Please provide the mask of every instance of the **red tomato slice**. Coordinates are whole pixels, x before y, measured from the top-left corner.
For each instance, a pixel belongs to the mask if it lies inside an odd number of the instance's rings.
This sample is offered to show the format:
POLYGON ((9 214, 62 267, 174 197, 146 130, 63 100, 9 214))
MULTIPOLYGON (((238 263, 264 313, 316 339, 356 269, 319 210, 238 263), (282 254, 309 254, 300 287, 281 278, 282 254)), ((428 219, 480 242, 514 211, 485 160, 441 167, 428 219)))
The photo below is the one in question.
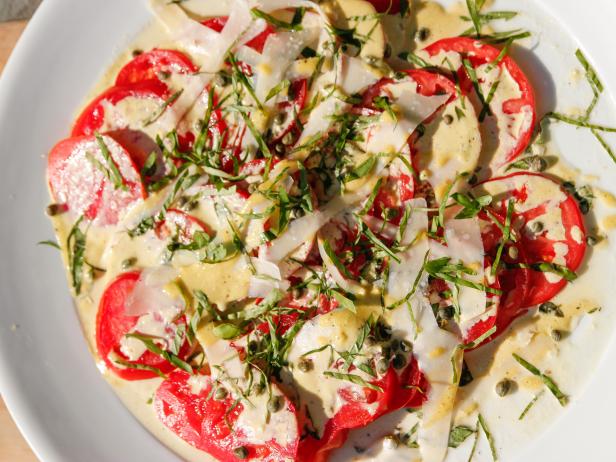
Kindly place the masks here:
MULTIPOLYGON (((263 32, 262 32, 246 43, 246 46, 252 48, 259 53, 262 53, 264 47, 268 37, 275 32, 274 27, 269 24, 267 24, 263 32)), ((228 21, 228 17, 224 16, 205 19, 202 23, 203 25, 217 32, 221 32, 228 21)))
MULTIPOLYGON (((507 202, 511 199, 515 199, 514 225, 520 230, 521 242, 528 264, 553 263, 566 267, 570 271, 576 271, 582 263, 586 249, 586 236, 583 216, 575 199, 559 183, 544 175, 531 173, 519 172, 507 176, 489 180, 476 186, 491 194, 498 200, 497 210, 501 216, 506 212, 507 202)), ((568 282, 552 273, 533 270, 530 274, 530 291, 522 306, 529 307, 551 300, 568 282)))
MULTIPOLYGON (((514 116, 518 114, 523 114, 523 124, 514 123, 513 119, 506 122, 507 131, 512 140, 510 150, 503 155, 502 164, 510 163, 523 152, 529 144, 536 122, 536 106, 533 88, 529 80, 514 60, 509 56, 505 56, 497 66, 502 70, 506 70, 517 85, 520 93, 519 97, 506 100, 502 102, 502 107, 498 108, 493 102, 490 106, 493 112, 497 114, 501 112, 506 116, 514 116)), ((476 69, 483 65, 495 62, 498 58, 501 51, 497 48, 474 39, 466 37, 456 37, 439 40, 423 50, 432 58, 441 53, 454 52, 469 60, 472 66, 476 69)), ((472 82, 463 67, 457 70, 462 91, 466 94, 470 93, 473 87, 472 82)), ((441 66, 441 62, 436 64, 441 66)), ((498 100, 495 96, 494 101, 498 100)))
POLYGON ((108 225, 117 223, 121 214, 131 205, 138 200, 147 197, 139 173, 129 152, 112 137, 106 135, 101 138, 110 153, 111 159, 121 176, 124 189, 118 188, 106 175, 101 166, 108 168, 108 161, 103 156, 95 136, 74 137, 62 141, 53 148, 48 156, 47 175, 52 195, 55 201, 66 205, 74 214, 82 215, 100 225, 108 225), (94 165, 97 161, 100 166, 94 165))
POLYGON ((185 54, 177 50, 159 49, 156 48, 147 52, 138 55, 121 69, 116 79, 116 86, 122 86, 150 80, 161 80, 160 73, 179 74, 189 74, 197 72, 199 70, 185 54))
POLYGON ((159 80, 149 80, 120 86, 111 87, 96 98, 84 109, 76 121, 72 131, 72 136, 92 135, 100 131, 108 131, 128 128, 138 130, 144 128, 145 120, 132 121, 118 120, 110 120, 106 115, 105 107, 115 106, 122 101, 131 98, 140 101, 148 101, 155 100, 159 106, 171 96, 167 86, 159 80))
MULTIPOLYGON (((115 279, 106 289, 100 301, 96 324, 96 338, 98 354, 105 363, 105 365, 119 377, 125 380, 138 380, 149 379, 157 376, 156 372, 145 370, 125 368, 113 362, 112 356, 132 364, 155 368, 165 374, 175 370, 174 366, 159 356, 147 350, 137 361, 129 361, 120 349, 120 344, 124 336, 132 330, 139 320, 139 316, 129 316, 125 314, 127 299, 134 289, 141 275, 140 271, 135 271, 122 274, 115 279)), ((180 352, 180 357, 184 356, 190 348, 186 342, 180 352)))
MULTIPOLYGON (((295 409, 292 403, 285 397, 285 404, 281 410, 271 415, 270 421, 266 426, 264 433, 282 431, 286 441, 272 438, 265 442, 260 441, 262 434, 255 434, 254 429, 242 427, 242 415, 247 411, 244 402, 236 403, 236 399, 230 393, 222 400, 214 399, 212 391, 213 383, 208 376, 198 376, 198 387, 191 383, 191 376, 183 371, 175 371, 160 386, 156 392, 154 400, 154 406, 160 421, 178 436, 196 448, 206 452, 222 462, 235 462, 241 459, 234 454, 235 449, 242 447, 247 451, 247 456, 242 460, 255 460, 273 462, 296 460, 299 440, 299 432, 295 409)), ((272 390, 278 395, 283 395, 275 384, 271 384, 272 390)), ((267 410, 263 409, 262 418, 266 415, 267 410)), ((255 414, 255 410, 251 409, 251 415, 255 414)))
POLYGON ((165 220, 159 223, 156 228, 156 234, 161 239, 165 239, 177 235, 181 243, 186 244, 190 244, 193 240, 194 236, 196 232, 204 232, 211 236, 212 232, 207 225, 197 218, 179 209, 168 209, 165 215, 165 220))
POLYGON ((392 367, 381 379, 372 383, 383 388, 383 393, 367 388, 363 388, 363 395, 359 396, 343 388, 339 392, 340 398, 346 402, 340 409, 325 425, 323 434, 319 440, 310 434, 299 443, 299 462, 325 462, 328 458, 332 451, 342 446, 346 440, 350 431, 367 425, 388 413, 406 407, 420 407, 426 399, 429 386, 427 381, 421 372, 414 357, 411 362, 399 376, 392 367))

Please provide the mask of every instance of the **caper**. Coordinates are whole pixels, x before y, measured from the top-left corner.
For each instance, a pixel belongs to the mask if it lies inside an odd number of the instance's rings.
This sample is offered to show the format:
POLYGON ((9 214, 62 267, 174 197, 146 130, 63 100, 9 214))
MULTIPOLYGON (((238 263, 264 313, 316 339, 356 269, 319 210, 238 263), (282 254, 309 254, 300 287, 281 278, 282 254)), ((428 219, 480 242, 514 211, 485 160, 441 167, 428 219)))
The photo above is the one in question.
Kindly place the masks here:
POLYGON ((395 449, 398 447, 399 443, 396 437, 392 435, 387 435, 386 437, 385 435, 383 442, 383 446, 387 449, 395 449))
POLYGON ((133 257, 123 260, 122 264, 122 268, 123 270, 127 270, 132 267, 137 263, 137 258, 133 257))
POLYGON ((132 56, 135 57, 136 57, 142 54, 143 52, 143 50, 139 49, 134 49, 132 52, 132 56))
POLYGON ((244 446, 239 446, 233 450, 233 452, 236 458, 240 459, 244 459, 248 458, 249 453, 248 449, 244 446))
POLYGON ((531 231, 535 233, 539 233, 543 231, 544 229, 544 225, 543 223, 539 221, 536 221, 531 224, 531 231))
POLYGON ((379 360, 376 365, 377 373, 381 375, 386 374, 389 368, 389 361, 384 358, 379 359, 379 360))
POLYGON ((390 339, 392 335, 392 329, 388 326, 381 322, 379 322, 376 327, 376 330, 378 338, 386 341, 390 339))
POLYGON ((413 344, 406 340, 402 340, 400 346, 400 350, 407 353, 412 351, 413 349, 413 344))
POLYGON ((544 302, 539 306, 539 310, 541 313, 548 314, 553 314, 557 316, 558 317, 564 317, 564 315, 561 309, 557 305, 552 302, 544 302))
POLYGON ((551 336, 554 341, 559 342, 565 338, 569 335, 565 331, 557 329, 553 329, 551 332, 551 336))
POLYGON ((447 125, 451 125, 453 123, 454 119, 452 115, 446 114, 443 119, 445 124, 447 125))
POLYGON ((68 208, 66 204, 51 204, 47 206, 46 210, 46 214, 51 217, 59 215, 66 212, 68 208))
POLYGON ((586 199, 583 198, 578 201, 581 213, 585 215, 589 213, 591 207, 590 202, 586 199))
POLYGON ((252 340, 248 343, 247 347, 249 352, 252 353, 256 352, 258 348, 258 343, 256 340, 252 340))
POLYGON ((266 388, 265 384, 261 383, 258 383, 254 385, 254 389, 255 393, 257 396, 262 394, 264 393, 266 388))
POLYGON ((397 339, 393 339, 390 345, 392 350, 395 351, 399 350, 400 348, 400 341, 397 339))
POLYGON ((421 41, 425 41, 430 37, 431 33, 430 29, 426 28, 427 27, 423 27, 419 29, 417 33, 417 38, 421 41))
POLYGON ((395 369, 401 369, 406 366, 407 362, 407 361, 406 357, 402 354, 401 355, 400 353, 395 355, 393 359, 392 364, 395 369))
POLYGON ((511 259, 516 260, 519 256, 519 251, 517 247, 513 246, 509 246, 508 250, 508 254, 511 259))
POLYGON ((507 395, 511 392, 512 392, 515 386, 515 382, 509 379, 505 378, 497 383, 495 387, 495 391, 498 396, 503 397, 507 395))
POLYGON ((268 410, 272 413, 275 413, 281 410, 283 406, 283 400, 281 396, 272 396, 267 405, 268 410))
POLYGON ((598 237, 592 235, 588 235, 586 238, 586 242, 588 246, 594 246, 599 242, 599 238, 596 238, 598 237))
POLYGON ((289 132, 285 134, 282 139, 282 143, 285 145, 291 145, 293 142, 293 134, 290 132, 289 132))
POLYGON ((311 359, 307 358, 303 358, 298 362, 298 366, 297 364, 299 370, 305 373, 310 371, 313 367, 313 362, 311 359))
POLYGON ((157 74, 158 78, 162 80, 166 80, 170 78, 172 73, 164 71, 159 71, 157 74))
POLYGON ((547 169, 547 163, 546 159, 540 156, 532 156, 528 158, 528 164, 530 171, 541 172, 547 169))
POLYGON ((562 183, 562 185, 565 190, 572 194, 575 194, 576 190, 574 183, 567 181, 562 183))
POLYGON ((219 401, 223 400, 228 396, 228 392, 225 388, 221 387, 217 388, 214 394, 214 399, 219 401))
POLYGON ((285 112, 280 112, 282 113, 279 113, 275 116, 274 123, 278 125, 282 125, 285 122, 287 115, 285 112))

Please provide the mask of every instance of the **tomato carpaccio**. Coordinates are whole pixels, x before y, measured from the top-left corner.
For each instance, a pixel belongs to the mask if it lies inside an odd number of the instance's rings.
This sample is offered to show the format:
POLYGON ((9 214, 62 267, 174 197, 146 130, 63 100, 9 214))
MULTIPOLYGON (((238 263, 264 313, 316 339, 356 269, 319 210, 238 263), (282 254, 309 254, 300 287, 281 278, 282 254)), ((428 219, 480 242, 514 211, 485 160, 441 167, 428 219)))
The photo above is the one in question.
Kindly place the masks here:
MULTIPOLYGON (((200 8, 200 2, 152 2, 166 39, 145 38, 108 75, 100 93, 86 104, 72 126, 71 136, 52 147, 46 164, 56 230, 80 309, 94 339, 99 365, 114 381, 129 380, 136 395, 156 389, 145 424, 163 429, 180 452, 189 446, 219 460, 327 462, 342 446, 356 444, 363 428, 379 428, 362 450, 397 459, 383 436, 422 459, 438 462, 455 449, 450 442, 451 423, 480 418, 473 407, 462 420, 455 404, 473 399, 484 409, 473 385, 457 401, 461 365, 488 350, 483 347, 523 325, 514 321, 557 296, 577 275, 586 256, 586 229, 579 196, 550 172, 522 171, 535 166, 525 155, 537 124, 535 94, 529 77, 503 47, 482 38, 452 37, 437 40, 421 51, 408 48, 416 32, 413 16, 405 17, 408 1, 350 0, 354 15, 343 17, 345 8, 304 1, 225 2, 200 8), (393 28, 410 40, 393 43, 393 28)), ((478 382, 495 378, 488 373, 474 377, 478 382)))

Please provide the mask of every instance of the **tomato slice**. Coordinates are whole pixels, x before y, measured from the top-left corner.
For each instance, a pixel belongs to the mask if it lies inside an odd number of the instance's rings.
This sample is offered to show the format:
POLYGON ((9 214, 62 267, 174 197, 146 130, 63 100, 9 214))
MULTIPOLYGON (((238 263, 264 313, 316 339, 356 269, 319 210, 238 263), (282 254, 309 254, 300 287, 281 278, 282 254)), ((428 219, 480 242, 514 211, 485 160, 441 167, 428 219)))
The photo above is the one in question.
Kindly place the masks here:
MULTIPOLYGON (((490 108, 493 114, 497 116, 499 141, 504 147, 500 158, 496 159, 500 166, 511 162, 523 152, 529 144, 536 122, 536 108, 534 92, 531 83, 519 66, 510 56, 504 56, 497 66, 492 66, 499 58, 501 51, 497 48, 474 39, 466 37, 457 37, 439 40, 423 50, 432 59, 443 53, 457 53, 463 58, 468 60, 478 74, 478 78, 480 85, 484 81, 491 68, 498 69, 500 73, 497 78, 504 83, 498 86, 494 94, 490 108), (509 87, 513 87, 517 94, 513 97, 508 97, 509 87), (508 73, 506 80, 502 77, 504 72, 508 73), (482 76, 480 71, 486 71, 486 76, 482 76)), ((471 79, 460 62, 461 67, 457 70, 462 92, 466 94, 470 93, 473 87, 471 79)), ((489 93, 490 88, 483 92, 486 98, 489 93)), ((438 66, 443 67, 443 62, 434 62, 438 66)))
MULTIPOLYGON (((246 43, 246 46, 252 48, 259 53, 262 53, 264 47, 268 37, 275 32, 274 26, 267 24, 264 30, 259 34, 246 43)), ((215 17, 204 20, 201 24, 217 32, 221 33, 229 18, 225 16, 220 17, 215 17)))
POLYGON ((346 440, 350 431, 367 425, 388 413, 406 407, 421 407, 427 396, 429 385, 414 358, 399 376, 392 366, 384 376, 372 384, 382 388, 383 392, 367 388, 363 388, 363 395, 352 393, 346 389, 341 389, 339 393, 340 399, 345 403, 335 415, 326 422, 323 434, 319 440, 309 433, 299 444, 299 462, 325 462, 328 458, 332 451, 342 446, 346 440))
MULTIPOLYGON (((130 316, 125 313, 128 299, 140 278, 142 272, 134 271, 121 274, 106 289, 100 301, 96 324, 96 338, 98 354, 104 362, 107 368, 119 377, 125 380, 139 380, 148 379, 158 376, 156 372, 144 368, 154 368, 164 374, 171 372, 175 369, 173 365, 161 357, 149 351, 145 351, 137 360, 130 360, 121 350, 121 341, 138 323, 140 316, 130 316), (116 359, 135 366, 135 368, 123 367, 115 362, 116 359), (143 369, 137 369, 141 365, 143 369)), ((189 347, 186 341, 179 352, 179 356, 183 357, 187 354, 189 347)), ((186 323, 182 316, 176 323, 186 323)))
MULTIPOLYGON (((154 400, 154 406, 160 421, 182 439, 198 449, 206 452, 222 462, 234 462, 240 460, 255 460, 272 462, 296 460, 299 440, 299 433, 295 409, 292 403, 285 397, 282 409, 270 415, 270 419, 256 434, 254 429, 247 426, 251 419, 259 418, 265 420, 267 409, 249 409, 249 405, 235 399, 230 391, 223 399, 216 400, 211 388, 218 385, 209 376, 193 376, 183 371, 174 371, 160 386, 156 392, 154 400), (241 458, 235 451, 245 451, 241 458)), ((277 395, 283 396, 276 384, 271 384, 272 391, 277 395)), ((258 422, 252 424, 261 426, 258 422)))
MULTIPOLYGON (((82 112, 75 123, 72 132, 72 136, 92 135, 98 132, 130 128, 138 130, 143 129, 147 121, 147 116, 140 120, 129 120, 121 114, 110 117, 106 110, 117 105, 123 101, 133 98, 138 110, 140 105, 154 101, 159 108, 171 96, 167 86, 159 80, 147 80, 120 86, 111 87, 93 100, 82 112)), ((131 112, 140 112, 134 108, 131 112)))
MULTIPOLYGON (((491 179, 479 184, 476 188, 491 194, 497 199, 496 211, 502 216, 506 213, 507 204, 510 199, 515 200, 515 210, 513 216, 513 222, 520 235, 521 242, 528 264, 532 266, 543 263, 554 264, 573 272, 577 270, 583 261, 586 249, 586 236, 583 216, 575 199, 556 181, 544 175, 532 173, 519 172, 503 177, 491 179)), ((550 271, 544 272, 535 267, 530 273, 530 285, 529 294, 521 306, 528 307, 543 303, 553 298, 567 283, 566 279, 550 271)))
POLYGON ((121 86, 151 80, 161 80, 161 74, 190 74, 199 71, 187 55, 177 50, 161 49, 156 48, 140 54, 128 63, 120 70, 116 79, 116 86, 121 86))
POLYGON ((140 199, 145 198, 146 193, 141 181, 140 175, 129 152, 111 136, 106 135, 101 138, 110 153, 110 159, 105 159, 97 139, 93 136, 74 137, 61 141, 50 152, 48 157, 47 174, 52 195, 55 201, 65 205, 73 214, 82 215, 100 225, 109 225, 117 223, 123 211, 140 199), (120 175, 122 186, 117 185, 107 175, 105 170, 112 170, 108 162, 112 162, 120 175))

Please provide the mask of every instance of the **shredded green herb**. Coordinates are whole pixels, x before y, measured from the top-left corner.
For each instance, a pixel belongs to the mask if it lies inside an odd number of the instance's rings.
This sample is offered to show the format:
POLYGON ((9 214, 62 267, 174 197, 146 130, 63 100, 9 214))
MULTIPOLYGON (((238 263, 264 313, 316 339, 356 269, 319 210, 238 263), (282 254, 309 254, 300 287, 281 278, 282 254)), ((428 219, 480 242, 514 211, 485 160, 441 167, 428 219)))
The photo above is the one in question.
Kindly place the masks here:
POLYGON ((551 393, 557 398, 561 406, 565 406, 568 402, 568 398, 559 388, 551 377, 543 373, 535 366, 530 363, 520 356, 515 353, 511 354, 517 362, 532 374, 540 378, 546 386, 551 393))

